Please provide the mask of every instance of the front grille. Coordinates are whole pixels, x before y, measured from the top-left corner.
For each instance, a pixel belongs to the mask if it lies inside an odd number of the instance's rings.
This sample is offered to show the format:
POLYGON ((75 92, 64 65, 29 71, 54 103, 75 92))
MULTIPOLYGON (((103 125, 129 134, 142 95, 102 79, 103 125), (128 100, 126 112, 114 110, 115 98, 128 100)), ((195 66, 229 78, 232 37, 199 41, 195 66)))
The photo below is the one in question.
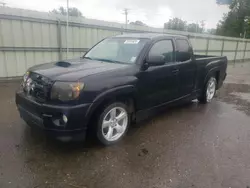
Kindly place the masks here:
POLYGON ((49 100, 49 95, 52 85, 53 84, 51 80, 39 74, 32 72, 29 75, 29 76, 28 80, 24 86, 24 92, 28 95, 34 97, 34 99, 40 102, 44 102, 48 100, 49 100))

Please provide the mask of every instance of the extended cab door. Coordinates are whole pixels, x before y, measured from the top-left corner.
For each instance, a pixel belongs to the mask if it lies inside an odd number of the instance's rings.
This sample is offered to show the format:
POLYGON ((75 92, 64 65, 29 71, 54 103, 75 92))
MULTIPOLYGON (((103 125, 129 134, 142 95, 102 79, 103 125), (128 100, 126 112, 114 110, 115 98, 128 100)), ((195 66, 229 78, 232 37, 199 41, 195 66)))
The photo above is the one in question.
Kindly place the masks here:
POLYGON ((141 109, 145 109, 153 107, 170 101, 177 98, 177 93, 178 89, 177 80, 176 68, 174 58, 174 50, 173 41, 169 39, 166 39, 155 42, 147 55, 148 58, 149 56, 156 57, 163 56, 165 64, 159 65, 155 64, 155 66, 153 61, 146 70, 141 71, 138 77, 139 81, 138 82, 138 88, 140 96, 138 107, 141 109))
POLYGON ((192 93, 195 88, 196 68, 196 64, 193 58, 193 53, 192 48, 187 39, 185 39, 179 38, 181 39, 176 39, 176 66, 178 70, 178 82, 179 88, 178 95, 179 97, 183 97, 188 95, 192 93))

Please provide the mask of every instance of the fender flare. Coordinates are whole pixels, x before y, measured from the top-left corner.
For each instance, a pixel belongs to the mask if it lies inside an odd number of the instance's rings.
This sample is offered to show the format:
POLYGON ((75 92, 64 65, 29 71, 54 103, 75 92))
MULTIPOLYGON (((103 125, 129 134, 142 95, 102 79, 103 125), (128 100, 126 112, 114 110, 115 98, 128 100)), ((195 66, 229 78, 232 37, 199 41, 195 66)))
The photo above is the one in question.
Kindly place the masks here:
POLYGON ((220 67, 215 67, 211 69, 207 72, 207 73, 204 80, 204 83, 205 85, 208 80, 215 72, 220 71, 220 67))
POLYGON ((87 125, 94 112, 99 106, 102 102, 108 99, 108 100, 112 100, 112 98, 113 98, 120 95, 128 95, 132 94, 134 96, 135 92, 136 94, 136 89, 134 85, 127 85, 123 86, 120 86, 107 90, 100 94, 95 98, 93 102, 88 109, 85 117, 87 121, 87 125))

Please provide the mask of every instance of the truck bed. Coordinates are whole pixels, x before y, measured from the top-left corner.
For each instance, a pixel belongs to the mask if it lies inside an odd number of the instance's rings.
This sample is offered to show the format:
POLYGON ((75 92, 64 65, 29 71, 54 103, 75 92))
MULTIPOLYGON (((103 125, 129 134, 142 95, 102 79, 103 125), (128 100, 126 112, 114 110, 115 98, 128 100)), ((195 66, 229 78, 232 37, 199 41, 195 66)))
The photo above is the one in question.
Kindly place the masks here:
POLYGON ((204 83, 199 81, 206 79, 202 76, 207 75, 208 70, 217 70, 216 75, 216 76, 218 79, 218 84, 217 88, 220 88, 224 80, 226 75, 227 61, 227 57, 225 56, 216 56, 198 55, 194 55, 195 61, 197 66, 198 82, 199 88, 202 88, 204 83))
POLYGON ((227 57, 225 56, 216 56, 202 55, 198 55, 194 54, 195 59, 197 60, 201 60, 202 58, 202 60, 207 59, 223 59, 227 57))

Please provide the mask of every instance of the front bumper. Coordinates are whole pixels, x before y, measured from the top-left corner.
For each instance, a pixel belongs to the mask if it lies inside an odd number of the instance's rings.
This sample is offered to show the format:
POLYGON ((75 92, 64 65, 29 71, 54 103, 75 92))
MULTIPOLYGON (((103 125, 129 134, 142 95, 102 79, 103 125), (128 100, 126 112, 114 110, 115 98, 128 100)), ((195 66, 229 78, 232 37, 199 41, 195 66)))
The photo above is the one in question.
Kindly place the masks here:
POLYGON ((84 139, 87 127, 87 119, 86 115, 88 111, 91 104, 84 104, 73 106, 68 106, 52 105, 39 103, 32 99, 31 97, 27 96, 22 92, 16 92, 16 101, 17 107, 21 117, 29 126, 41 129, 45 131, 50 135, 58 139, 63 140, 69 140, 80 137, 84 139), (67 123, 63 124, 64 125, 60 125, 54 122, 59 122, 64 114, 67 118, 67 123))

